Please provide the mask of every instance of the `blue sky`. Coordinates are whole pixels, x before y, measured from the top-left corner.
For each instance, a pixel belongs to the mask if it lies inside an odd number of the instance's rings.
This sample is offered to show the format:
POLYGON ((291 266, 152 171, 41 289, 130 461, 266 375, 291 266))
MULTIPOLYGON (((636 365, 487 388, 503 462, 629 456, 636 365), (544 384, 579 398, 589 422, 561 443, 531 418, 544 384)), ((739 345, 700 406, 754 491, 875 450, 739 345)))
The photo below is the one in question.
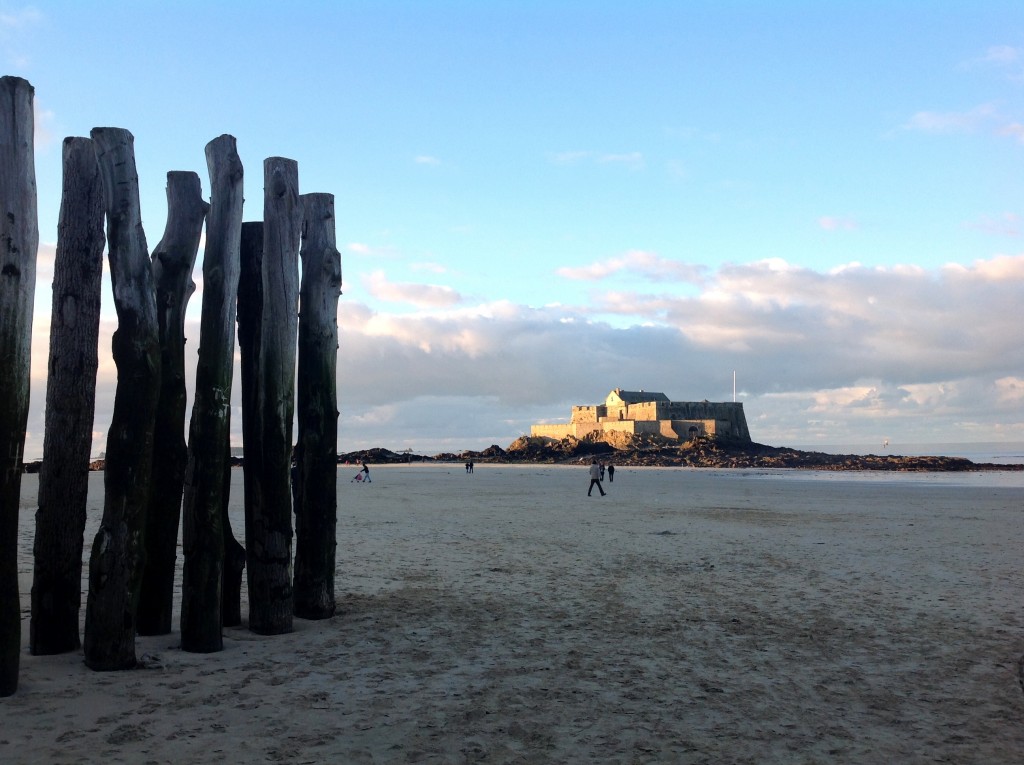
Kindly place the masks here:
MULTIPOLYGON (((203 146, 221 133, 235 134, 246 171, 246 220, 262 217, 262 159, 276 155, 298 160, 301 190, 334 193, 344 274, 339 371, 341 449, 379 445, 427 452, 506 445, 536 422, 565 419, 573 403, 597 403, 614 387, 661 390, 674 400, 731 400, 734 369, 754 440, 780 445, 1024 440, 1024 355, 1019 330, 1024 283, 1024 6, 1008 2, 781 2, 373 2, 36 2, 0 2, 0 59, 3 73, 27 78, 36 88, 40 247, 32 407, 26 455, 41 452, 50 282, 60 200, 62 139, 101 126, 126 127, 135 134, 144 223, 151 248, 164 232, 166 172, 194 169, 209 193, 203 146)), ((103 450, 115 374, 108 359, 101 366, 94 452, 103 450)), ((114 320, 108 285, 101 347, 107 353, 114 320)), ((191 299, 190 355, 198 345, 199 292, 191 299)))

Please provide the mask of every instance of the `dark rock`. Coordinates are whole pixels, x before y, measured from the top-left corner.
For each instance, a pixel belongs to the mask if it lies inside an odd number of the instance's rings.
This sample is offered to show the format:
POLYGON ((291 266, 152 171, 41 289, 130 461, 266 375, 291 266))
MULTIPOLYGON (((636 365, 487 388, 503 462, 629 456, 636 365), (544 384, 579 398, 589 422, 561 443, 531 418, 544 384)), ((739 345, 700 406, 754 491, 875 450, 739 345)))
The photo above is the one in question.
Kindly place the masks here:
POLYGON ((358 464, 365 462, 369 464, 401 464, 413 462, 431 461, 432 458, 407 452, 399 453, 380 447, 355 451, 338 455, 337 462, 341 464, 351 463, 358 464))
POLYGON ((863 455, 839 455, 771 446, 750 442, 734 442, 705 438, 683 443, 659 437, 616 434, 615 445, 588 439, 581 441, 571 437, 557 441, 540 437, 520 437, 509 446, 506 453, 509 461, 546 463, 575 462, 584 457, 600 456, 619 466, 678 466, 720 468, 793 468, 827 470, 929 471, 1024 470, 1024 464, 1011 465, 973 462, 963 458, 935 456, 863 455))

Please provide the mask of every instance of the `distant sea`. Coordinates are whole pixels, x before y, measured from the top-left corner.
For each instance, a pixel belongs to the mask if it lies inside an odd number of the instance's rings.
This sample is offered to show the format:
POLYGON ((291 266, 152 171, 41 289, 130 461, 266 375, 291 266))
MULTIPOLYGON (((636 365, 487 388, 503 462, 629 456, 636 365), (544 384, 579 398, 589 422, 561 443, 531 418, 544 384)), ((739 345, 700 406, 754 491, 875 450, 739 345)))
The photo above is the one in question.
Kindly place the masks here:
POLYGON ((836 454, 922 456, 937 456, 965 458, 977 463, 1012 464, 1024 464, 1024 442, 929 443, 931 444, 891 442, 885 447, 881 442, 873 445, 857 444, 786 444, 796 449, 836 454))

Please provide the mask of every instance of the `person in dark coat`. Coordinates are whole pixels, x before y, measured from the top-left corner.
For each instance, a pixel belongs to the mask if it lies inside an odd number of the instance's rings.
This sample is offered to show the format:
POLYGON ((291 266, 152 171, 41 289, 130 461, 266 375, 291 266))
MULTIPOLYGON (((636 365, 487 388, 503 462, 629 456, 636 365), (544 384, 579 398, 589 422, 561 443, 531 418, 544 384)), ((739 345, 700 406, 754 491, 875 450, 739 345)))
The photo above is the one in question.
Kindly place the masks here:
POLYGON ((593 459, 589 468, 590 482, 588 490, 588 496, 590 496, 595 484, 599 490, 601 496, 606 495, 601 485, 600 475, 601 471, 596 459, 593 459))

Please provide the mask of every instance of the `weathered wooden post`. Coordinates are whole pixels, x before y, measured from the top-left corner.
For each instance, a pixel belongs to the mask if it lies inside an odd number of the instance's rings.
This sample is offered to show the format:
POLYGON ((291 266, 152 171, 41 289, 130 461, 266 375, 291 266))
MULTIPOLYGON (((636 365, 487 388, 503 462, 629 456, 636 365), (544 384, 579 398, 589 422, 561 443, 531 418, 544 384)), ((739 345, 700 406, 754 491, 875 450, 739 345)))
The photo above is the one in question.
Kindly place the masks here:
POLYGON ((294 408, 298 297, 298 254, 302 217, 298 191, 298 169, 295 160, 273 157, 264 161, 264 197, 263 304, 261 328, 259 405, 262 455, 261 500, 252 524, 253 537, 247 534, 250 610, 250 630, 264 634, 277 634, 292 631, 293 597, 291 563, 292 531, 290 473, 294 408))
POLYGON ((194 652, 222 651, 222 595, 225 545, 223 522, 225 516, 224 475, 229 440, 236 306, 240 264, 240 244, 243 202, 243 168, 233 136, 223 135, 208 143, 205 150, 211 183, 211 201, 203 268, 204 288, 195 394, 190 426, 184 500, 183 552, 184 556, 181 625, 182 649, 194 652))
POLYGON ((294 587, 296 616, 309 619, 330 618, 335 612, 334 576, 336 552, 337 486, 337 407, 336 380, 338 345, 337 310, 342 278, 340 254, 336 247, 334 199, 332 194, 306 194, 301 196, 303 211, 301 258, 302 264, 298 342, 297 418, 298 422, 297 475, 295 518, 296 542, 294 587))
POLYGON ((185 310, 195 287, 192 277, 208 206, 203 199, 200 178, 195 172, 171 171, 167 175, 168 214, 163 237, 153 250, 152 260, 161 353, 160 396, 156 412, 151 483, 146 513, 145 558, 137 617, 137 630, 142 636, 171 633, 178 532, 187 456, 184 432, 187 397, 185 375, 185 310))
POLYGON ((140 212, 138 183, 131 132, 117 128, 96 128, 91 131, 104 190, 107 222, 108 255, 118 326, 112 341, 112 353, 118 372, 114 409, 106 446, 105 499, 102 520, 91 551, 84 642, 85 664, 96 670, 128 669, 135 665, 136 614, 144 559, 143 539, 152 460, 155 412, 159 396, 161 359, 153 278, 140 212))
POLYGON ((94 147, 90 138, 68 137, 63 144, 63 183, 54 271, 45 418, 43 462, 40 472, 34 551, 34 573, 31 598, 30 649, 34 655, 54 654, 78 649, 81 644, 79 632, 83 541, 87 512, 88 481, 98 361, 98 337, 104 245, 103 195, 94 147))
POLYGON ((0 360, 0 529, 0 697, 11 695, 17 691, 21 640, 20 598, 17 575, 18 517, 25 433, 29 406, 31 335, 38 241, 37 197, 34 162, 34 89, 25 79, 3 76, 0 80, 0 360))
POLYGON ((243 445, 244 508, 247 564, 250 556, 249 550, 255 537, 255 519, 262 515, 262 498, 260 476, 262 469, 262 450, 260 441, 259 382, 259 362, 263 304, 262 269, 264 237, 262 222, 244 222, 241 230, 240 269, 237 306, 238 342, 239 346, 243 445))

